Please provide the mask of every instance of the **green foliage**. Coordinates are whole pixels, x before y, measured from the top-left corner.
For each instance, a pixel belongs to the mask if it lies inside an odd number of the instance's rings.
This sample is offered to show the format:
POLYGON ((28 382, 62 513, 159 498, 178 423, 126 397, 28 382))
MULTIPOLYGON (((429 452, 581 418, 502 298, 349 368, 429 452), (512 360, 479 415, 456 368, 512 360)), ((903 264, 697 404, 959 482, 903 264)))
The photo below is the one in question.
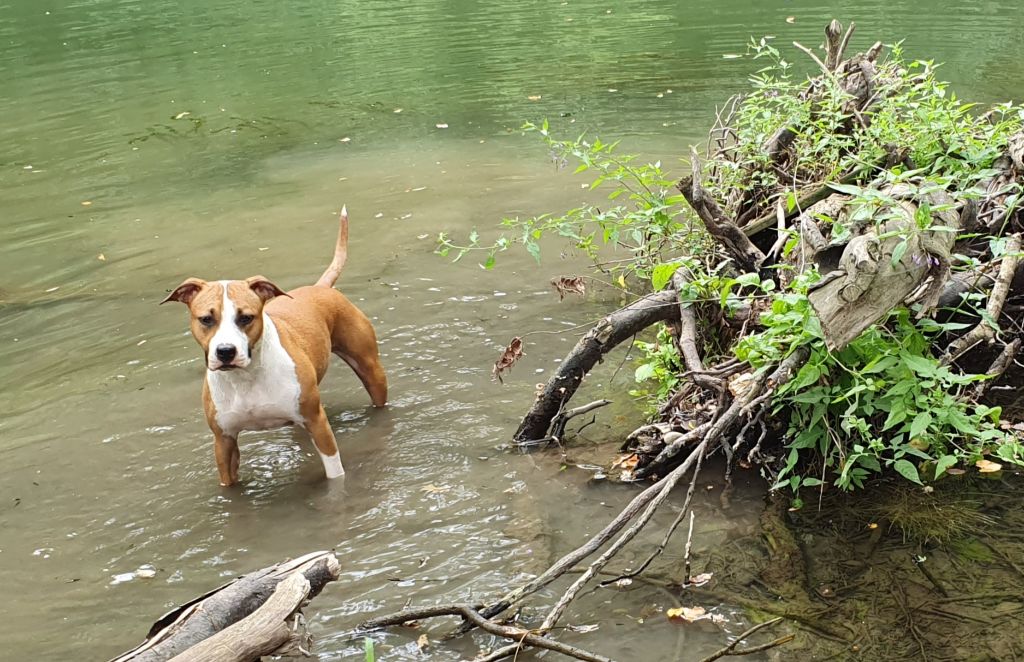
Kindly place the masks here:
POLYGON ((630 396, 648 399, 652 405, 663 402, 674 392, 680 381, 679 375, 684 372, 683 362, 673 339, 666 326, 661 326, 658 331, 655 342, 634 341, 641 354, 634 375, 636 383, 645 387, 630 391, 630 396))
POLYGON ((588 140, 583 135, 575 140, 558 140, 551 137, 547 121, 538 126, 530 122, 523 126, 524 132, 538 134, 550 150, 551 158, 559 169, 566 168, 570 160, 576 164, 575 174, 587 174, 594 177, 586 187, 592 191, 606 189, 608 205, 586 204, 556 216, 547 214, 530 218, 506 218, 501 222, 506 231, 490 243, 481 243, 480 234, 473 230, 466 243, 457 244, 444 232, 438 238, 437 253, 457 261, 473 251, 486 256, 480 266, 487 269, 494 268, 497 254, 517 244, 522 245, 539 263, 541 258, 540 240, 546 236, 559 236, 599 264, 599 249, 608 246, 629 252, 629 258, 601 270, 617 275, 620 285, 633 273, 645 279, 650 277, 652 268, 674 255, 695 253, 707 241, 706 234, 693 229, 702 227, 681 206, 685 199, 675 191, 675 183, 664 173, 661 162, 642 164, 636 156, 617 154, 618 143, 604 143, 600 139, 588 140))
POLYGON ((776 478, 776 487, 787 486, 795 490, 808 485, 809 478, 800 472, 802 457, 813 456, 840 489, 861 488, 869 475, 889 468, 914 483, 935 479, 957 463, 968 464, 982 458, 982 453, 992 453, 1006 461, 1024 465, 1024 445, 998 427, 1000 410, 973 403, 964 395, 967 387, 985 376, 959 374, 930 355, 930 337, 958 326, 925 320, 915 325, 907 309, 895 309, 885 324, 873 326, 838 353, 829 352, 806 298, 798 296, 774 299, 771 310, 760 317, 766 330, 743 339, 736 347, 736 357, 749 361, 754 368, 770 369, 790 347, 808 345, 812 355, 796 376, 779 390, 775 409, 789 414, 787 459, 776 478))
MULTIPOLYGON (((969 393, 981 376, 961 374, 933 357, 931 343, 965 326, 913 318, 911 311, 900 307, 837 353, 828 350, 806 293, 820 275, 783 260, 774 278, 752 273, 738 274, 673 188, 673 180, 658 163, 640 165, 634 157, 617 155, 615 142, 552 139, 547 123, 523 127, 542 136, 558 165, 577 162, 576 173, 595 175, 588 188, 608 187, 610 207, 585 205, 556 216, 503 220, 506 233, 488 245, 474 232, 463 246, 442 234, 437 251, 460 258, 472 251, 482 251, 489 269, 498 253, 520 243, 539 261, 541 238, 560 235, 599 263, 599 249, 608 245, 629 250, 632 259, 612 267, 622 285, 626 276, 637 275, 657 290, 670 286, 676 270, 687 270, 681 300, 695 306, 718 306, 725 317, 743 308, 754 312, 750 327, 732 347, 708 345, 702 348, 706 364, 734 356, 756 371, 769 371, 798 347, 808 347, 811 358, 775 396, 775 412, 786 420, 784 457, 774 478, 776 488, 819 487, 827 481, 845 490, 862 487, 872 475, 890 471, 914 485, 938 479, 957 466, 968 466, 986 456, 1024 466, 1024 445, 1000 427, 1000 409, 974 404, 969 393)), ((807 187, 826 182, 849 199, 840 218, 817 217, 830 242, 840 244, 868 228, 884 239, 899 237, 891 257, 895 264, 926 245, 928 236, 952 230, 937 223, 938 213, 983 194, 976 185, 994 175, 995 162, 1024 121, 1024 110, 1007 103, 982 114, 947 90, 932 62, 906 62, 897 44, 872 77, 874 101, 862 114, 850 112, 849 95, 834 76, 819 76, 811 86, 766 38, 750 43, 751 60, 764 65, 751 76, 751 91, 736 102, 728 137, 700 167, 705 190, 730 216, 752 200, 770 211, 777 198, 791 211, 807 187), (771 162, 765 144, 786 127, 796 131, 786 169, 771 162), (906 208, 887 190, 894 186, 919 202, 913 222, 907 224, 906 208), (872 185, 836 183, 853 172, 872 185), (886 169, 895 146, 907 157, 886 169)), ((653 342, 638 341, 637 394, 661 404, 675 391, 684 368, 673 338, 663 327, 653 342)), ((978 259, 954 254, 953 269, 978 267, 978 259)), ((992 237, 988 249, 994 258, 1005 253, 1005 239, 992 237)), ((1011 207, 1017 204, 1022 191, 1012 182, 1005 190, 1011 207)), ((964 305, 985 319, 984 308, 968 298, 964 305)), ((799 242, 793 235, 781 250, 787 256, 799 242)), ((915 262, 931 259, 924 253, 910 255, 915 262)), ((703 333, 705 343, 717 333, 703 333)))
MULTIPOLYGON (((849 172, 875 174, 891 148, 904 148, 917 173, 944 187, 954 187, 965 195, 976 182, 991 176, 993 163, 1005 150, 1009 137, 1022 126, 1022 109, 1009 103, 998 105, 982 116, 974 105, 960 101, 936 75, 937 65, 929 61, 905 61, 901 44, 894 44, 874 75, 871 92, 875 99, 868 114, 852 115, 848 108, 849 96, 834 78, 826 76, 814 87, 814 94, 807 94, 808 83, 766 38, 751 42, 748 49, 753 60, 766 62, 751 78, 751 91, 739 102, 732 126, 735 136, 726 159, 717 159, 704 164, 705 175, 720 198, 726 198, 731 192, 770 189, 794 189, 805 183, 834 180, 849 172), (772 135, 786 127, 795 127, 798 135, 792 146, 795 168, 783 181, 763 147, 772 135)), ((905 167, 897 164, 892 173, 899 174, 905 167)), ((787 203, 792 208, 795 195, 787 203)))

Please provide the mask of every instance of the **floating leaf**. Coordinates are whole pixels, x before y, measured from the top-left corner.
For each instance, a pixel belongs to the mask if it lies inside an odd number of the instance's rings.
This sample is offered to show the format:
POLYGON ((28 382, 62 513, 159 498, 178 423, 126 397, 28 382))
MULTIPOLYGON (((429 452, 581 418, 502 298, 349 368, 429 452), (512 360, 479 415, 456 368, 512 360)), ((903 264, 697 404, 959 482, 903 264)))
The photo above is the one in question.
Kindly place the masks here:
POLYGON ((446 129, 450 126, 446 123, 438 123, 434 126, 439 129, 446 129))
POLYGON ((790 24, 794 24, 796 21, 796 17, 794 16, 787 16, 785 19, 786 23, 790 24))
POLYGON ((722 615, 708 613, 703 607, 696 606, 694 607, 686 607, 674 608, 667 610, 666 614, 670 620, 688 622, 693 622, 701 620, 710 620, 717 624, 724 623, 725 619, 722 615))
POLYGON ((421 634, 417 640, 417 645, 420 651, 423 651, 429 647, 430 643, 427 634, 421 634))
POLYGON ((612 463, 611 468, 614 469, 621 466, 624 469, 632 471, 637 465, 639 461, 639 455, 632 453, 630 454, 622 455, 612 463))
POLYGON ((451 486, 437 486, 433 484, 428 484, 421 488, 420 487, 420 491, 429 494, 436 494, 443 493, 447 492, 451 490, 451 486))
POLYGON ((533 101, 537 101, 542 99, 542 95, 531 95, 527 97, 528 100, 533 101))
POLYGON ((561 276, 552 280, 551 283, 555 288, 559 295, 559 300, 562 301, 566 294, 576 294, 584 297, 586 293, 585 287, 585 283, 582 277, 576 276, 561 276))
POLYGON ((502 383, 502 373, 509 371, 516 362, 524 356, 523 347, 523 340, 519 337, 514 337, 494 364, 492 372, 493 376, 497 378, 502 383))
POLYGON ((172 120, 178 120, 190 115, 191 113, 188 111, 184 111, 176 114, 171 117, 172 120))

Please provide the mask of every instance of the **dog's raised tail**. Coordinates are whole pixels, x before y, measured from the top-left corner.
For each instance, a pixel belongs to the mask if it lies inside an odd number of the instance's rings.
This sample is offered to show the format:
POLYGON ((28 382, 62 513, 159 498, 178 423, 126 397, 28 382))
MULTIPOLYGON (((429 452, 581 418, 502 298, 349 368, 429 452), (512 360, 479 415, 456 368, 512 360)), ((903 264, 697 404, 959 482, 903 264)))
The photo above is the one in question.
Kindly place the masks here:
POLYGON ((340 276, 347 260, 348 228, 348 220, 347 207, 343 206, 339 216, 339 228, 334 256, 330 264, 320 277, 316 284, 317 286, 332 287, 340 276))

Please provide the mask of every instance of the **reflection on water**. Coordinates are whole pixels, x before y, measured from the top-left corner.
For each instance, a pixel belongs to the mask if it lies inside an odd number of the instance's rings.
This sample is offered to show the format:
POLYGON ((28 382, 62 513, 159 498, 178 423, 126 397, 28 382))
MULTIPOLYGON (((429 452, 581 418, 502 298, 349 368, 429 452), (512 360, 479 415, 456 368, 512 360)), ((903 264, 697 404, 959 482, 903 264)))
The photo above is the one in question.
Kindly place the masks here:
MULTIPOLYGON (((741 85, 750 63, 721 56, 740 51, 748 35, 770 32, 813 45, 823 20, 838 11, 859 22, 862 39, 908 37, 907 50, 946 61, 964 96, 1009 97, 1021 75, 1018 17, 1009 2, 919 4, 788 2, 783 9, 743 2, 480 3, 156 2, 122 0, 58 3, 0 0, 0 185, 4 198, 0 230, 0 580, 13 599, 0 606, 8 654, 15 658, 103 657, 131 646, 161 611, 239 573, 313 549, 336 548, 343 565, 343 578, 315 601, 311 617, 326 660, 360 655, 343 633, 370 613, 416 601, 490 596, 544 567, 607 520, 634 491, 595 482, 554 454, 514 455, 502 447, 534 391, 576 337, 537 336, 505 387, 489 380, 489 365, 511 334, 593 319, 609 302, 556 302, 546 280, 583 268, 579 258, 549 251, 542 269, 520 255, 501 260, 498 271, 484 272, 470 259, 450 267, 431 254, 435 233, 490 227, 499 217, 567 208, 580 199, 579 181, 553 176, 541 150, 513 130, 525 119, 549 117, 560 131, 626 136, 633 148, 670 161, 701 134, 715 104, 741 85), (371 411, 358 381, 340 364, 326 378, 324 399, 350 474, 328 485, 304 435, 288 429, 242 437, 243 488, 219 490, 199 402, 202 365, 181 308, 155 305, 184 276, 241 277, 263 272, 287 289, 315 279, 331 256, 335 213, 344 201, 352 212, 352 256, 340 286, 375 321, 394 399, 386 411, 371 411)), ((674 600, 657 587, 638 583, 621 595, 601 590, 581 600, 571 619, 601 628, 565 638, 623 659, 636 659, 628 644, 641 620, 650 660, 709 653, 723 640, 721 631, 682 630, 658 617, 674 600)), ((755 487, 723 511, 713 490, 698 506, 698 554, 750 530, 757 512, 755 487)), ((386 659, 420 659, 412 633, 380 636, 386 659)), ((593 440, 613 440, 636 419, 622 401, 624 415, 587 431, 593 440)), ((451 644, 467 658, 491 642, 481 637, 451 644)), ((585 445, 569 452, 599 463, 611 452, 585 445)), ((744 622, 724 606, 733 633, 744 622)), ((675 514, 660 514, 652 540, 675 514)), ((623 393, 627 369, 612 390, 623 393)))

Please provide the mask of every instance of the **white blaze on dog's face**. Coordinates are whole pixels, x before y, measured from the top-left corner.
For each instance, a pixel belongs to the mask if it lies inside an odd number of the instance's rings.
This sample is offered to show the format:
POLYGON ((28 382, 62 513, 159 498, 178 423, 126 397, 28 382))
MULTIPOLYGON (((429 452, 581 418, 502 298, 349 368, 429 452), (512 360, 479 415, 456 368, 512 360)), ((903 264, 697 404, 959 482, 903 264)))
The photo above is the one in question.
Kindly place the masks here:
POLYGON ((209 282, 194 278, 187 279, 162 302, 179 301, 188 305, 191 315, 191 331, 203 350, 208 370, 229 370, 248 367, 252 360, 252 354, 262 335, 263 329, 263 308, 266 302, 285 293, 263 276, 255 276, 243 281, 223 281, 209 282))

